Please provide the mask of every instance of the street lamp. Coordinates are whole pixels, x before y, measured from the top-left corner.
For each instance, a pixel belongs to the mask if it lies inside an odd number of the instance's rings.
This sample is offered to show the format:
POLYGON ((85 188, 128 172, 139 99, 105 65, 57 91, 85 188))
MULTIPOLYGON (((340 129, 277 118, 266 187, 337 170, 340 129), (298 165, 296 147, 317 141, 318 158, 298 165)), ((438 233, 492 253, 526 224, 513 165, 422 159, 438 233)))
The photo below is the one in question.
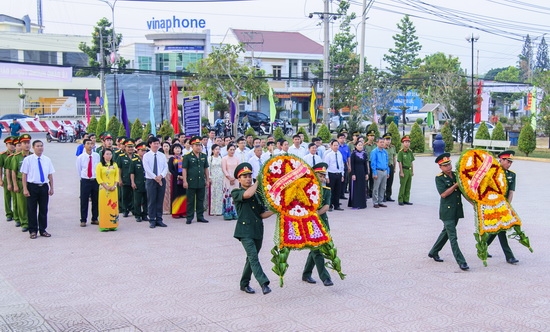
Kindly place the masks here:
MULTIPOLYGON (((111 69, 117 63, 116 46, 115 21, 115 8, 117 0, 111 2, 107 0, 98 0, 105 3, 111 8, 112 16, 112 25, 111 48, 110 59, 111 69)), ((106 77, 102 76, 102 90, 106 95, 105 86, 105 78, 106 77)), ((115 117, 117 114, 117 104, 115 101, 114 106, 115 106, 114 113, 115 117)), ((103 64, 104 59, 102 53, 102 63, 103 64)), ((116 78, 116 71, 115 73, 115 80, 116 78)), ((116 89, 115 91, 115 98, 116 96, 116 89)), ((102 40, 100 40, 102 46, 102 40)), ((103 98, 105 96, 100 96, 103 98)), ((112 85, 115 86, 115 84, 112 85)))
POLYGON ((471 148, 473 148, 473 144, 474 136, 473 138, 474 126, 474 115, 475 111, 474 98, 474 43, 479 40, 479 35, 474 35, 473 32, 470 36, 466 36, 466 40, 470 43, 471 43, 471 126, 470 130, 471 142, 471 148))

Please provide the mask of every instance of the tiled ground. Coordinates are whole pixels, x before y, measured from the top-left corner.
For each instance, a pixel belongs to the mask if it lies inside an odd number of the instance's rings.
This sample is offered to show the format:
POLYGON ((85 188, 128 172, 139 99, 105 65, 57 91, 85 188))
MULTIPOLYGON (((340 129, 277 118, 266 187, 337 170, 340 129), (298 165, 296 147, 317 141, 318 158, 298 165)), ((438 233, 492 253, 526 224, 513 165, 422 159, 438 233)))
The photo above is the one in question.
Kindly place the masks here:
MULTIPOLYGON (((334 286, 310 285, 301 281, 301 272, 307 253, 296 251, 291 254, 284 287, 279 289, 277 277, 272 273, 269 250, 272 246, 273 218, 267 220, 264 247, 260 255, 263 266, 272 281, 273 293, 249 295, 240 291, 238 282, 244 261, 244 252, 238 241, 232 238, 234 223, 210 216, 210 224, 185 225, 181 220, 167 219, 168 228, 149 229, 146 223, 137 223, 131 218, 122 218, 118 232, 101 233, 94 227, 79 228, 77 175, 74 169, 74 144, 48 143, 45 153, 54 159, 56 170, 56 193, 51 199, 49 215, 51 238, 30 239, 11 223, 0 221, 0 331, 550 331, 550 274, 548 209, 550 181, 548 162, 516 161, 512 167, 519 175, 514 205, 524 222, 524 230, 531 239, 533 254, 513 240, 510 244, 520 262, 515 266, 507 264, 497 241, 489 248, 493 256, 486 268, 476 256, 471 207, 466 203, 466 218, 459 223, 459 244, 472 270, 463 273, 454 261, 448 244, 441 253, 444 263, 437 263, 425 256, 443 225, 437 218, 438 197, 435 191, 434 176, 438 170, 431 157, 419 157, 416 162, 416 174, 413 181, 412 206, 401 207, 392 202, 387 209, 346 210, 329 214, 332 232, 347 278, 342 281, 333 273, 334 286)), ((253 281, 252 285, 259 293, 260 287, 253 281)))

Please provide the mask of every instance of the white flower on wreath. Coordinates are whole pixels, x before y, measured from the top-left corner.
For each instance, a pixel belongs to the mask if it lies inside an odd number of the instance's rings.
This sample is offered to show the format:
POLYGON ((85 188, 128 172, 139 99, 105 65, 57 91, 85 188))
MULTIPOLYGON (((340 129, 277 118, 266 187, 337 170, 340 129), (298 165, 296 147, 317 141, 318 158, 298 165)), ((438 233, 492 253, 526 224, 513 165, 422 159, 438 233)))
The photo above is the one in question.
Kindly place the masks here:
POLYGON ((289 211, 289 214, 295 216, 303 216, 307 215, 308 212, 307 209, 304 208, 299 205, 297 205, 289 211))
POLYGON ((270 195, 273 201, 276 205, 280 205, 281 199, 281 195, 277 195, 271 194, 270 195))
POLYGON ((279 161, 274 161, 269 167, 270 172, 274 174, 281 174, 282 172, 282 166, 283 160, 277 160, 279 161))
POLYGON ((319 200, 319 187, 315 184, 313 184, 307 191, 307 192, 309 195, 310 200, 315 204, 317 204, 319 200))
POLYGON ((290 159, 290 163, 292 164, 292 168, 295 169, 297 169, 300 165, 301 167, 301 162, 297 159, 292 159, 294 158, 290 159))

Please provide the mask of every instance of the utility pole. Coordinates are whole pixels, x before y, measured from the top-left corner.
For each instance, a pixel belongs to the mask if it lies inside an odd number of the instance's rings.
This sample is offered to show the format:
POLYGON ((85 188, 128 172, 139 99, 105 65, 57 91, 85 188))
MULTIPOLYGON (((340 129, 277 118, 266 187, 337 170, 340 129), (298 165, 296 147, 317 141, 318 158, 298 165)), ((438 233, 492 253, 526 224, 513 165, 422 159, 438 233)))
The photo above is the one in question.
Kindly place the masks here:
MULTIPOLYGON (((254 41, 254 35, 261 35, 261 33, 253 31, 248 31, 243 33, 249 37, 249 41, 242 44, 247 45, 263 44, 264 43, 263 39, 263 37, 261 41, 254 41)), ((256 64, 254 62, 254 46, 250 46, 251 50, 251 64, 255 71, 257 68, 256 64)), ((253 95, 251 95, 251 99, 252 107, 253 111, 255 109, 257 110, 256 100, 255 100, 253 95)))
POLYGON ((365 50, 365 42, 366 24, 367 16, 366 18, 367 7, 367 3, 366 5, 367 0, 363 0, 362 11, 361 31, 360 52, 360 54, 359 75, 361 75, 364 73, 365 59, 364 60, 365 56, 364 54, 365 50))
POLYGON ((100 38, 100 52, 99 56, 100 70, 100 97, 102 109, 103 112, 104 110, 103 104, 104 100, 105 82, 104 63, 105 59, 103 45, 103 40, 102 29, 100 26, 99 30, 100 38))

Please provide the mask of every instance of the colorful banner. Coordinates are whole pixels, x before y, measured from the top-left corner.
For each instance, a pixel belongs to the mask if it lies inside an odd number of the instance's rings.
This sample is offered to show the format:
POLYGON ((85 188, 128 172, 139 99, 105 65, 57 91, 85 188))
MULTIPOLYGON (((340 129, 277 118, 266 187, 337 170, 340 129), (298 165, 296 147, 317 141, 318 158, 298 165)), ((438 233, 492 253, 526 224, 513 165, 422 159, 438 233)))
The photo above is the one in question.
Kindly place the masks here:
POLYGON ((178 89, 175 79, 172 83, 170 92, 171 102, 171 110, 170 121, 175 133, 179 133, 180 131, 178 117, 178 105, 177 101, 178 89))
POLYGON ((312 123, 315 124, 316 122, 316 95, 315 91, 314 86, 312 86, 311 91, 310 110, 310 115, 312 123))
POLYGON ((9 79, 17 79, 18 81, 35 80, 70 82, 72 81, 72 67, 65 67, 43 66, 9 63, 3 63, 0 67, 0 78, 9 79))
POLYGON ((88 123, 90 122, 91 112, 90 102, 88 89, 86 89, 85 94, 85 114, 87 122, 88 123))
POLYGON ((121 120, 126 132, 126 137, 130 138, 130 130, 126 105, 124 94, 124 90, 122 90, 121 93, 120 105, 121 107, 121 120))
POLYGON ((268 96, 270 108, 270 121, 273 122, 275 121, 276 115, 276 108, 273 95, 273 89, 271 88, 270 87, 268 96))

